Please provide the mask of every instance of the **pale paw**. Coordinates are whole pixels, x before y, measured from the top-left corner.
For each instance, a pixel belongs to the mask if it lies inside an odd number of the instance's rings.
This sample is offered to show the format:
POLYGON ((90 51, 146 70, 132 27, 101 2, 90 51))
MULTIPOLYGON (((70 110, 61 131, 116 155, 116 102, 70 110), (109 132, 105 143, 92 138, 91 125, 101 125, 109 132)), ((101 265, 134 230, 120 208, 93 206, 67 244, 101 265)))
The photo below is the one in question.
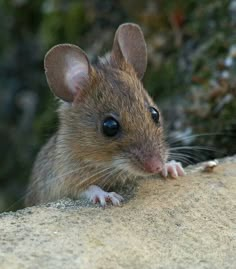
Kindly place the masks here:
POLYGON ((106 203, 110 203, 116 206, 120 206, 122 201, 124 200, 122 196, 114 192, 107 192, 103 190, 99 187, 95 185, 91 185, 83 194, 88 200, 94 203, 98 203, 102 206, 104 207, 108 204, 106 203))
POLYGON ((161 173, 163 177, 165 177, 166 178, 169 174, 172 178, 176 178, 180 176, 184 176, 185 174, 185 172, 183 168, 181 163, 179 162, 177 162, 173 160, 171 161, 166 163, 161 173))

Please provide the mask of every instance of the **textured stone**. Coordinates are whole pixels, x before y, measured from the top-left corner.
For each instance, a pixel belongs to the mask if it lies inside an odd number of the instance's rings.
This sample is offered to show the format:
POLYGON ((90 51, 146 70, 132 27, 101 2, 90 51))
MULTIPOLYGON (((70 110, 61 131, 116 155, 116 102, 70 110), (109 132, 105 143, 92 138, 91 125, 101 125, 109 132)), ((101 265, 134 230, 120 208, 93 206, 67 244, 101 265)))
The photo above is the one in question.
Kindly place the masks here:
POLYGON ((104 210, 97 206, 90 205, 82 201, 73 201, 68 199, 45 205, 29 208, 13 213, 4 213, 0 215, 0 269, 49 268, 170 268, 236 268, 236 158, 232 157, 220 161, 219 165, 210 173, 202 171, 203 165, 194 166, 187 169, 187 175, 177 180, 162 180, 152 179, 140 181, 135 192, 122 207, 108 207, 104 210))

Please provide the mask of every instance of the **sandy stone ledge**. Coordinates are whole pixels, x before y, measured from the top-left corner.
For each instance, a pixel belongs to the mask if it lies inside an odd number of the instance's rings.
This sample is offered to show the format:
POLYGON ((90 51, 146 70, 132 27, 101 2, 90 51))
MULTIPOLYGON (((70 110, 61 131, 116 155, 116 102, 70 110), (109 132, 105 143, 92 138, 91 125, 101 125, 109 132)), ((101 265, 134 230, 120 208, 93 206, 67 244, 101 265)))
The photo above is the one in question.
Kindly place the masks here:
POLYGON ((185 268, 207 268, 236 269, 236 156, 221 160, 218 166, 210 173, 202 172, 203 165, 194 166, 187 169, 188 174, 184 177, 177 180, 160 180, 154 179, 140 181, 134 194, 121 208, 109 207, 104 210, 96 206, 92 206, 84 202, 67 200, 8 213, 0 214, 0 269, 18 269, 77 268, 162 268, 166 269, 185 268))

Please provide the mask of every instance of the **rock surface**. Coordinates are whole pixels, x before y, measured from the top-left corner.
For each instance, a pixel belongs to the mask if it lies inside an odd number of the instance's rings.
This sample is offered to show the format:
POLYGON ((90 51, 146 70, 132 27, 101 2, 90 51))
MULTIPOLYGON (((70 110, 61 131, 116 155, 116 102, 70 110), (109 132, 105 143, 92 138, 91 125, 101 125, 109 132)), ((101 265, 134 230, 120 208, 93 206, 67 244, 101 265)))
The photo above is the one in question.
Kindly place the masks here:
POLYGON ((210 173, 202 171, 202 165, 194 166, 187 169, 187 175, 177 180, 161 180, 153 179, 140 181, 134 195, 121 207, 108 207, 104 210, 81 201, 64 200, 49 204, 25 209, 14 213, 4 213, 0 215, 0 269, 49 268, 164 268, 236 268, 236 156, 222 160, 218 166, 210 173))

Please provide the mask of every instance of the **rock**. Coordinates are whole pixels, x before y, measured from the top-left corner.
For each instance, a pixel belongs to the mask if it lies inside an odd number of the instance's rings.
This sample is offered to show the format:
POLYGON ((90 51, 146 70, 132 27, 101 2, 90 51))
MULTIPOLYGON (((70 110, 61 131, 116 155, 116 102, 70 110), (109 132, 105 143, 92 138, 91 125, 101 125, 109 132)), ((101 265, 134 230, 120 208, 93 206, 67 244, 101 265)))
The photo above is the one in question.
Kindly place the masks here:
POLYGON ((236 230, 235 212, 236 206, 236 156, 221 160, 211 173, 203 172, 204 164, 188 167, 186 176, 177 180, 166 180, 148 179, 140 181, 134 195, 121 207, 108 207, 104 210, 97 206, 90 205, 83 201, 73 201, 68 199, 44 205, 24 209, 16 212, 4 213, 0 215, 0 269, 49 268, 170 268, 236 268, 236 230))

